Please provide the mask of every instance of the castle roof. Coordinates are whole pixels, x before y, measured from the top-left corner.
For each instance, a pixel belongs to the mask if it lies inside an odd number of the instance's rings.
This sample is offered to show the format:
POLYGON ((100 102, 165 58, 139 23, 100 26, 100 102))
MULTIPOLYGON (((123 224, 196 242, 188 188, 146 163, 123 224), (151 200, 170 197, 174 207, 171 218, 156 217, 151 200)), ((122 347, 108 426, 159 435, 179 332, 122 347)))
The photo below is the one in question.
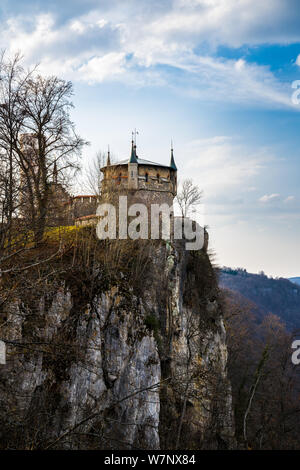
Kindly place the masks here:
POLYGON ((171 153, 170 168, 171 168, 176 171, 177 171, 177 169, 174 158, 173 152, 173 148, 171 148, 171 153))
MULTIPOLYGON (((145 165, 161 167, 168 168, 172 168, 172 167, 155 162, 144 159, 142 159, 137 156, 136 157, 136 163, 139 165, 145 165)), ((127 165, 129 162, 128 158, 112 164, 111 166, 116 166, 127 165)))
MULTIPOLYGON (((146 160, 137 156, 136 157, 136 163, 139 165, 144 165, 155 166, 165 168, 170 168, 174 170, 175 168, 169 165, 162 165, 161 163, 153 162, 149 161, 151 160, 146 160)), ((109 166, 115 166, 128 165, 130 162, 128 158, 127 158, 123 160, 118 161, 120 162, 113 163, 109 166)))
POLYGON ((117 162, 113 163, 110 162, 110 158, 108 158, 106 167, 107 166, 117 166, 128 165, 128 163, 135 163, 139 165, 152 166, 166 168, 171 169, 177 172, 177 168, 174 159, 173 152, 173 148, 171 148, 171 156, 170 165, 166 165, 155 162, 145 159, 139 158, 137 154, 136 153, 136 145, 132 139, 131 148, 131 153, 130 157, 117 162))
POLYGON ((130 160, 129 158, 129 163, 138 163, 137 161, 136 148, 136 144, 135 146, 134 141, 132 141, 132 146, 130 160))

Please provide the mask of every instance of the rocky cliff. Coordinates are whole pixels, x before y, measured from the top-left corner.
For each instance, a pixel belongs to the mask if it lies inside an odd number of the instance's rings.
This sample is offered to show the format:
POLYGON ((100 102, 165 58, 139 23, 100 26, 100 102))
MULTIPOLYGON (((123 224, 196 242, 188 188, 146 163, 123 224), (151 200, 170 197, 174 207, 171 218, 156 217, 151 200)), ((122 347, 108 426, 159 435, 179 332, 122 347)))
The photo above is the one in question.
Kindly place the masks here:
POLYGON ((143 269, 134 277, 130 268, 116 271, 114 277, 105 277, 100 264, 93 265, 92 271, 79 280, 82 265, 62 270, 54 282, 49 283, 50 275, 44 276, 42 288, 34 278, 31 283, 32 295, 16 296, 3 306, 0 336, 7 344, 7 364, 0 367, 1 448, 34 449, 174 449, 231 448, 234 444, 230 386, 226 374, 227 352, 225 342, 225 334, 216 279, 206 252, 186 252, 181 244, 159 243, 152 247, 149 257, 140 262, 143 269))

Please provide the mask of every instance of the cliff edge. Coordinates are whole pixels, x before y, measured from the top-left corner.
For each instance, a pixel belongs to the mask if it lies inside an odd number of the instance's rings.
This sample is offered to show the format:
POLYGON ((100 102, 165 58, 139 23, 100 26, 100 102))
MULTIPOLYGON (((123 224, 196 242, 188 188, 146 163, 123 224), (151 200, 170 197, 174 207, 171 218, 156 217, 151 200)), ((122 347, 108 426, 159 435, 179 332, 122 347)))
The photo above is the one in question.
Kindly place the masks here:
MULTIPOLYGON (((225 449, 234 447, 231 390, 226 373, 227 352, 222 314, 216 277, 206 251, 186 252, 182 243, 158 242, 150 246, 144 245, 128 255, 113 254, 116 269, 108 255, 110 248, 103 242, 98 241, 97 249, 105 253, 105 261, 92 259, 92 251, 74 262, 74 249, 55 265, 55 277, 51 274, 53 266, 44 267, 43 279, 37 282, 37 270, 31 275, 31 295, 15 294, 14 300, 4 304, 1 322, 1 339, 7 343, 7 364, 0 366, 0 428, 2 448, 32 449, 225 449)), ((2 284, 10 281, 2 278, 2 284)))

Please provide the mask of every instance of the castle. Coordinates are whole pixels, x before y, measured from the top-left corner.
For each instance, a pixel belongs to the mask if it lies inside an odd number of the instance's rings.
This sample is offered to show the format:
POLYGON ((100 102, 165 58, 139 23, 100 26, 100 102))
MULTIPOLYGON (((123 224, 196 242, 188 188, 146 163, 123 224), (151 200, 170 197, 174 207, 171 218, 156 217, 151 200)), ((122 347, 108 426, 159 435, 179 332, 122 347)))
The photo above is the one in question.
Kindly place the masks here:
MULTIPOLYGON (((101 200, 113 202, 120 195, 126 195, 128 199, 128 205, 135 203, 143 203, 148 209, 153 204, 161 204, 166 203, 172 207, 173 200, 177 193, 177 169, 174 158, 172 147, 169 166, 143 159, 136 154, 136 143, 132 140, 130 157, 116 163, 111 163, 109 151, 107 158, 107 162, 105 166, 100 169, 103 174, 101 192, 101 200)), ((97 218, 95 214, 82 216, 75 219, 75 225, 90 225, 96 223, 97 218)))
POLYGON ((170 165, 168 166, 139 158, 136 153, 136 144, 132 141, 131 153, 130 158, 111 165, 109 153, 106 166, 101 169, 104 175, 103 182, 103 192, 110 191, 114 184, 121 191, 125 189, 127 193, 136 195, 141 202, 147 201, 150 199, 154 202, 167 202, 171 205, 177 192, 177 170, 174 159, 172 147, 170 165))
MULTIPOLYGON (((74 225, 83 226, 96 224, 98 219, 96 212, 100 200, 113 202, 115 196, 124 195, 128 196, 128 204, 142 203, 149 208, 152 204, 161 204, 166 203, 171 207, 177 192, 177 170, 174 159, 173 148, 171 148, 170 165, 165 165, 140 158, 136 152, 136 143, 132 139, 130 158, 111 164, 110 153, 108 152, 106 165, 100 169, 104 177, 101 184, 101 195, 85 195, 71 196, 62 183, 58 182, 58 173, 56 161, 52 163, 52 180, 49 184, 48 211, 47 226, 74 225)), ((35 163, 37 150, 36 137, 32 134, 23 134, 21 138, 21 147, 23 152, 27 154, 30 159, 30 170, 33 174, 34 179, 34 172, 38 170, 38 162, 35 163)), ((26 186, 25 174, 21 170, 21 196, 22 216, 25 216, 29 205, 29 195, 26 186)))

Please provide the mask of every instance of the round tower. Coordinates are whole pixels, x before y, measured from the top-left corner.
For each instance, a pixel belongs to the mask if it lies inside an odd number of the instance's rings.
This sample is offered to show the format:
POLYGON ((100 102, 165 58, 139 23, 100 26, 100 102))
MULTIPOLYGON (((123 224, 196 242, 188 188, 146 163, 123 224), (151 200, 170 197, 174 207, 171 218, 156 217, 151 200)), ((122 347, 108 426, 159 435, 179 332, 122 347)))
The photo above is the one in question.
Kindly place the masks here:
POLYGON ((173 148, 171 147, 170 165, 165 165, 141 158, 137 155, 135 142, 132 139, 130 157, 119 162, 111 164, 109 157, 106 165, 101 170, 103 173, 102 194, 105 199, 113 198, 113 195, 127 195, 130 204, 137 203, 142 203, 150 207, 153 204, 161 204, 166 203, 172 207, 173 200, 177 193, 177 169, 174 158, 173 148))

